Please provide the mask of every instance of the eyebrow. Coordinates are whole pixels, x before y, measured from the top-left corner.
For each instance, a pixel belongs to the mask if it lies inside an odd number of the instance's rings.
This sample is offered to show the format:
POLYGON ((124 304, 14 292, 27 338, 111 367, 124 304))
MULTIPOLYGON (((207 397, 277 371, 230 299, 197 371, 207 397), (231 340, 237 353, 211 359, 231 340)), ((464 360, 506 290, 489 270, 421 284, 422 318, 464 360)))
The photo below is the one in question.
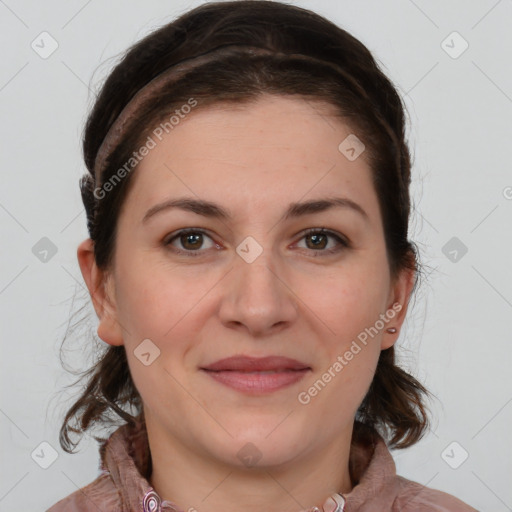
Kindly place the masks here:
MULTIPOLYGON (((185 197, 167 200, 152 207, 146 212, 141 223, 145 223, 151 218, 161 212, 171 209, 177 208, 197 214, 206 217, 228 221, 233 218, 229 211, 217 204, 209 201, 185 197)), ((369 217, 365 210, 357 203, 347 198, 339 197, 332 198, 321 198, 309 201, 292 203, 289 205, 281 220, 285 220, 326 211, 335 207, 347 209, 357 212, 368 222, 369 217)))

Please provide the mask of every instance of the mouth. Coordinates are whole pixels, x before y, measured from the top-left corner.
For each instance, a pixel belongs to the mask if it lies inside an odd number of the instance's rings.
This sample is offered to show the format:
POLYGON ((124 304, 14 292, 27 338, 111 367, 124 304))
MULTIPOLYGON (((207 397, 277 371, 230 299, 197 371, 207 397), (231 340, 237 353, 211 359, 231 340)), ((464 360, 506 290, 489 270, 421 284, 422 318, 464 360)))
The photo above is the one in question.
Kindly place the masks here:
POLYGON ((279 356, 272 356, 261 358, 257 358, 245 356, 236 356, 220 360, 206 367, 199 368, 215 381, 238 391, 248 394, 263 394, 276 391, 292 385, 303 379, 305 375, 311 371, 311 367, 297 360, 279 356))

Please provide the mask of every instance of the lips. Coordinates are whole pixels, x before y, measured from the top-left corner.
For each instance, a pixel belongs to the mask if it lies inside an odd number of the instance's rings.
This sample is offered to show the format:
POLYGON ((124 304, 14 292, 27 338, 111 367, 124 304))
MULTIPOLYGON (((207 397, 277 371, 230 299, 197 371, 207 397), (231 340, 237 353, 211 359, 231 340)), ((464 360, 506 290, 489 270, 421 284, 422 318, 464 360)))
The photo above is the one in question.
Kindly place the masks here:
POLYGON ((260 358, 245 356, 235 356, 219 360, 201 369, 208 371, 215 372, 233 371, 238 372, 273 372, 298 371, 310 369, 309 365, 297 360, 280 356, 271 356, 260 358))
POLYGON ((279 356, 271 356, 260 358, 245 356, 234 356, 229 358, 221 359, 210 365, 200 369, 214 381, 246 395, 264 395, 278 391, 298 383, 313 369, 307 365, 297 360, 279 356))

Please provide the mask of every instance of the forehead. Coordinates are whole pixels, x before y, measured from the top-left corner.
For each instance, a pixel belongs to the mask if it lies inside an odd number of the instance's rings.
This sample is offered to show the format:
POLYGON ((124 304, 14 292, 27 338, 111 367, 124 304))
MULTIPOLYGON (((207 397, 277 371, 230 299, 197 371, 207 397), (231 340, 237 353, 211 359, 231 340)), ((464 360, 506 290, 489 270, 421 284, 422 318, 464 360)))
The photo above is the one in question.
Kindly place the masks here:
POLYGON ((134 182, 126 201, 132 201, 131 211, 145 209, 170 197, 186 194, 217 202, 228 199, 243 210, 252 207, 270 208, 286 199, 297 201, 303 198, 329 194, 343 195, 366 205, 365 209, 370 211, 377 206, 369 167, 364 152, 354 160, 350 160, 340 149, 340 144, 354 136, 352 129, 339 116, 335 116, 333 107, 324 103, 288 96, 266 96, 255 102, 240 104, 220 104, 198 109, 185 116, 176 124, 158 137, 152 132, 153 147, 138 165, 131 178, 134 182))

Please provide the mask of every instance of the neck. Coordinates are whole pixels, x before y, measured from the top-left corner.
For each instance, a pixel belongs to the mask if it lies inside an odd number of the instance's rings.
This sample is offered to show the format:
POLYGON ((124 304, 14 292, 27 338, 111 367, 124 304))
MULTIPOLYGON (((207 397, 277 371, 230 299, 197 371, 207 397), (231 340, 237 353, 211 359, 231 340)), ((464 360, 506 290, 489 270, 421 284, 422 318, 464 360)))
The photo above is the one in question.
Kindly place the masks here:
POLYGON ((171 501, 184 511, 217 512, 237 512, 242 509, 247 512, 273 511, 280 512, 300 512, 316 506, 322 512, 322 505, 331 494, 351 492, 353 484, 350 477, 349 462, 352 427, 343 432, 327 446, 320 447, 308 454, 277 466, 251 467, 233 466, 206 455, 203 450, 186 447, 152 422, 147 422, 146 426, 151 453, 152 471, 148 481, 163 500, 171 501))

